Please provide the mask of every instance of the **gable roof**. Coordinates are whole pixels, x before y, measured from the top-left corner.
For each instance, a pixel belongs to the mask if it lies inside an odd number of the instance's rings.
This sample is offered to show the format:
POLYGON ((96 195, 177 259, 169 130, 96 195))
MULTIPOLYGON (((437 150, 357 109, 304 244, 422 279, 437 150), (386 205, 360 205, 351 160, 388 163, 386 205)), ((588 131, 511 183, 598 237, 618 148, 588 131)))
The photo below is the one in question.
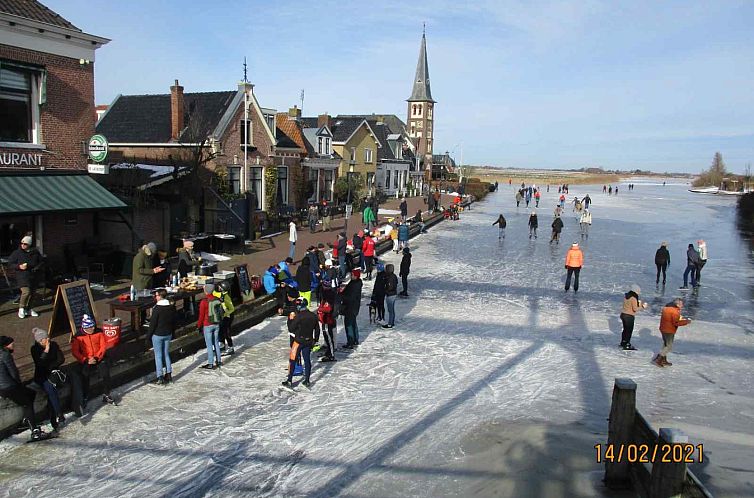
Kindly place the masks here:
POLYGON ((0 0, 0 12, 47 24, 77 31, 82 31, 61 16, 36 0, 0 0))
MULTIPOLYGON (((171 108, 170 93, 159 95, 143 95, 119 96, 96 125, 97 133, 103 134, 111 143, 169 143, 171 139, 171 108)), ((218 92, 184 93, 185 127, 180 138, 191 141, 207 138, 217 126, 237 92, 233 91, 218 92), (192 130, 192 123, 196 123, 192 130)))
POLYGON ((313 150, 304 137, 300 123, 293 119, 289 119, 288 113, 277 113, 275 121, 278 132, 278 141, 277 145, 280 147, 297 148, 301 149, 310 154, 313 150), (282 145, 280 138, 280 133, 284 134, 293 145, 282 145))
POLYGON ((378 121, 382 121, 395 133, 402 133, 408 135, 405 123, 397 116, 393 114, 377 114, 374 113, 370 114, 339 115, 333 119, 347 118, 359 118, 368 120, 369 122, 378 121))
POLYGON ((385 146, 379 147, 377 151, 377 155, 378 161, 396 159, 391 147, 388 144, 388 137, 391 133, 390 129, 384 122, 368 121, 369 124, 379 142, 385 146))

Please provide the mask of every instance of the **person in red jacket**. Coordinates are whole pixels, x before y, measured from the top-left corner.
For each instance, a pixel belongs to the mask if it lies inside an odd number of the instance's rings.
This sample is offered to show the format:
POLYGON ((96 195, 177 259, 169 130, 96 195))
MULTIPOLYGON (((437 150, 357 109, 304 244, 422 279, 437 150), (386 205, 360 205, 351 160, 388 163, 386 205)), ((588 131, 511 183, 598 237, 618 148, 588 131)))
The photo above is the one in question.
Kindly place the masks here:
POLYGON ((365 259, 366 271, 366 280, 371 280, 374 265, 375 245, 374 240, 368 232, 364 235, 364 240, 361 247, 362 253, 365 259))
POLYGON ((331 302, 327 300, 323 300, 317 310, 317 314, 323 336, 324 336, 326 352, 320 361, 323 362, 332 362, 336 361, 334 354, 336 347, 335 343, 336 327, 336 320, 333 311, 333 306, 331 302))
POLYGON ((212 283, 204 285, 205 299, 200 300, 199 309, 199 316, 197 324, 199 331, 203 334, 207 348, 207 363, 200 368, 207 369, 213 369, 222 367, 219 338, 219 327, 222 316, 222 304, 213 294, 215 287, 212 283), (216 312, 215 310, 219 305, 220 309, 216 312))
POLYGON ((101 378, 104 386, 105 393, 102 398, 103 403, 115 404, 111 391, 110 362, 106 354, 105 337, 101 331, 97 331, 94 319, 85 313, 81 325, 81 333, 74 337, 71 346, 71 351, 77 362, 72 374, 74 409, 77 415, 81 416, 85 411, 88 398, 90 378, 97 373, 101 378))

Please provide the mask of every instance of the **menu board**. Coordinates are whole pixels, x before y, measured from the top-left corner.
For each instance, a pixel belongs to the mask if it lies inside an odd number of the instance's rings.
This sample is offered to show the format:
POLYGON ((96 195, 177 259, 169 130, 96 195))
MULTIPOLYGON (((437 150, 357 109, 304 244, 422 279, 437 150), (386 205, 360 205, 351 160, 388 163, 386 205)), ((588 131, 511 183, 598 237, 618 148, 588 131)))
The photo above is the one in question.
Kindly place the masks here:
POLYGON ((247 302, 254 299, 254 293, 252 288, 247 264, 237 265, 234 269, 237 277, 237 280, 243 302, 247 302))
POLYGON ((83 315, 87 314, 97 322, 94 302, 88 280, 80 280, 71 283, 59 285, 54 299, 52 315, 48 329, 48 332, 51 337, 62 334, 66 332, 70 332, 71 338, 79 332, 83 315))

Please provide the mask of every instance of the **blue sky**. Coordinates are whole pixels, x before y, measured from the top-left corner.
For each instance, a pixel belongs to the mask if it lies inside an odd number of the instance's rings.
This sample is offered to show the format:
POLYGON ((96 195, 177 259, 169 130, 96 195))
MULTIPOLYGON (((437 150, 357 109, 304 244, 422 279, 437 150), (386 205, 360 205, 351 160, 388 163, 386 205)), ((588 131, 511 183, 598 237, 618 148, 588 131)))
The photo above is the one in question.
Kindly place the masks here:
POLYGON ((598 166, 609 168, 697 172, 709 165, 715 152, 720 150, 730 170, 742 172, 745 164, 754 160, 754 1, 687 2, 519 1, 476 0, 471 6, 455 0, 361 2, 236 1, 144 0, 92 2, 88 0, 41 0, 86 32, 113 39, 96 54, 96 103, 109 103, 118 94, 165 93, 177 77, 187 92, 233 89, 241 77, 243 56, 248 58, 249 76, 261 105, 283 111, 298 102, 301 88, 305 89, 304 114, 394 113, 404 119, 417 59, 422 22, 426 22, 432 92, 436 101, 435 152, 452 151, 458 160, 462 149, 465 163, 518 167, 571 168, 598 166))

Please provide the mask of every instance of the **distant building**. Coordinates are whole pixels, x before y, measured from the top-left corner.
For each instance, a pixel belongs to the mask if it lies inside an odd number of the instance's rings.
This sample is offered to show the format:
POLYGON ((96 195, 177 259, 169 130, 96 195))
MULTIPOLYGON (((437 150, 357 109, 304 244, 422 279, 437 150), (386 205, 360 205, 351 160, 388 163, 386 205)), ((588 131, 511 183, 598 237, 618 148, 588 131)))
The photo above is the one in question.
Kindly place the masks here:
POLYGON ((430 82, 425 33, 423 33, 421 42, 419 55, 411 95, 407 101, 407 118, 408 134, 415 146, 416 154, 424 168, 427 180, 434 175, 430 169, 433 163, 432 159, 433 151, 434 107, 436 103, 432 96, 430 82))
POLYGON ((101 215, 122 210, 126 206, 87 174, 87 145, 94 132, 95 117, 94 96, 94 63, 96 50, 107 43, 108 39, 86 33, 36 0, 0 1, 0 255, 5 256, 17 247, 21 237, 32 234, 34 243, 48 258, 49 268, 70 274, 75 271, 76 259, 84 255, 84 250, 99 244, 99 233, 108 224, 101 215))
POLYGON ((264 173, 266 168, 276 167, 276 111, 259 106, 251 83, 239 83, 237 90, 195 93, 184 93, 184 88, 176 80, 169 94, 118 96, 97 124, 97 131, 110 141, 110 162, 151 166, 171 166, 186 173, 172 177, 185 176, 180 186, 161 196, 151 205, 134 213, 132 223, 139 228, 141 238, 158 241, 163 247, 176 247, 182 238, 200 232, 233 234, 239 239, 245 239, 266 224, 265 211, 277 200, 266 198, 269 194, 264 173), (189 195, 186 188, 198 188, 189 195), (174 195, 179 195, 180 202, 174 202, 174 195))

